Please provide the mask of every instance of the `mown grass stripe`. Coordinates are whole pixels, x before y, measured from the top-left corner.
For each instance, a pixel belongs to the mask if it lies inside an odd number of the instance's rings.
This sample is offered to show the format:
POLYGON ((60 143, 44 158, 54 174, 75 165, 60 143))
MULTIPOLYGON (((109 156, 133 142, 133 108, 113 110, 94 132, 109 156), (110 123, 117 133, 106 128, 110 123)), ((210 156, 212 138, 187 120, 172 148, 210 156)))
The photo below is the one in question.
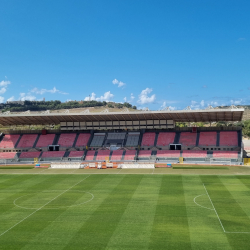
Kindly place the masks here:
MULTIPOLYGON (((59 209, 53 210, 42 209, 38 211, 21 223, 16 226, 12 230, 0 237, 1 244, 5 247, 2 249, 11 249, 11 245, 15 245, 21 248, 24 246, 40 232, 45 228, 64 212, 68 208, 59 209)), ((85 178, 87 176, 80 176, 75 177, 71 175, 65 176, 63 177, 68 178, 67 183, 68 183, 67 188, 71 187, 73 182, 74 184, 78 181, 85 178)), ((64 189, 66 183, 61 183, 60 180, 62 180, 62 176, 52 176, 53 181, 54 185, 58 185, 58 190, 63 187, 64 189), (60 184, 62 184, 60 188, 60 184)), ((89 187, 93 186, 96 184, 92 179, 91 181, 91 176, 85 180, 89 187)), ((72 202, 75 203, 75 197, 72 197, 72 202)), ((81 186, 85 185, 82 181, 81 186)), ((30 215, 30 210, 29 213, 30 215)))
POLYGON ((86 222, 65 248, 66 249, 105 249, 118 224, 132 197, 136 189, 142 178, 142 175, 128 175, 130 176, 125 176, 119 184, 102 203, 94 212, 90 218, 86 222))
POLYGON ((46 227, 40 232, 29 242, 21 250, 26 250, 35 249, 38 245, 40 250, 47 250, 51 246, 53 246, 53 250, 59 250, 63 249, 69 242, 78 232, 84 224, 92 215, 95 211, 102 203, 112 191, 120 183, 124 176, 117 177, 109 175, 101 176, 95 176, 94 181, 95 185, 92 187, 89 185, 83 185, 75 188, 86 190, 92 193, 95 197, 91 202, 87 203, 82 206, 73 207, 66 210, 46 227))
POLYGON ((182 177, 179 175, 172 176, 162 176, 161 186, 155 214, 154 223, 152 228, 152 232, 150 240, 149 248, 150 250, 157 249, 191 249, 191 244, 190 240, 188 223, 187 218, 187 214, 185 204, 184 189, 183 191, 182 177))
POLYGON ((145 175, 138 186, 131 199, 128 205, 107 246, 107 249, 113 250, 122 248, 127 249, 148 249, 148 245, 150 238, 153 223, 154 219, 156 206, 157 204, 159 191, 161 182, 161 176, 155 176, 153 179, 150 175, 145 175))

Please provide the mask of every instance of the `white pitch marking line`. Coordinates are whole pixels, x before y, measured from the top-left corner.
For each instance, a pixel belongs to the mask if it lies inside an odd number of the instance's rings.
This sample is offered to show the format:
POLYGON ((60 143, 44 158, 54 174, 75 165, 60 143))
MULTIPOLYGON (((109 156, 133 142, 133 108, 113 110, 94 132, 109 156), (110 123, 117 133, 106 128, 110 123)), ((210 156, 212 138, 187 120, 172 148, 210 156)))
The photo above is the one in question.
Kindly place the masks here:
POLYGON ((116 173, 119 174, 121 172, 122 168, 116 173))
POLYGON ((208 195, 210 201, 216 214, 222 228, 224 232, 225 234, 226 232, 222 223, 215 208, 211 199, 205 186, 203 182, 203 185, 207 195, 208 195))
POLYGON ((202 194, 197 196, 193 199, 193 200, 195 204, 203 208, 204 208, 211 210, 215 210, 201 205, 196 202, 196 198, 200 197, 201 196, 205 195, 206 194, 202 194))
POLYGON ((75 184, 68 189, 61 193, 51 200, 45 204, 41 207, 37 209, 33 212, 17 223, 11 227, 8 230, 4 231, 1 235, 0 233, 0 237, 12 229, 25 220, 34 214, 38 211, 40 210, 54 200, 65 193, 78 184, 89 177, 90 175, 88 176, 75 184))

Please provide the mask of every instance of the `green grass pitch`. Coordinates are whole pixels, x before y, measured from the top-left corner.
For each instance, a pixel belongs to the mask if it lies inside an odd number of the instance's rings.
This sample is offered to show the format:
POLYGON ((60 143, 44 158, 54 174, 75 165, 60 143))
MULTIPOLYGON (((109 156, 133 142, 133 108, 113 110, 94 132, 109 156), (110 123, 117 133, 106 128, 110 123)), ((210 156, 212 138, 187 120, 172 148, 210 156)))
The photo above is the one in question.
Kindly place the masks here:
POLYGON ((44 250, 55 249, 95 249, 125 250, 138 249, 198 249, 250 249, 250 176, 244 175, 187 175, 145 174, 16 174, 1 174, 0 179, 0 249, 44 250))

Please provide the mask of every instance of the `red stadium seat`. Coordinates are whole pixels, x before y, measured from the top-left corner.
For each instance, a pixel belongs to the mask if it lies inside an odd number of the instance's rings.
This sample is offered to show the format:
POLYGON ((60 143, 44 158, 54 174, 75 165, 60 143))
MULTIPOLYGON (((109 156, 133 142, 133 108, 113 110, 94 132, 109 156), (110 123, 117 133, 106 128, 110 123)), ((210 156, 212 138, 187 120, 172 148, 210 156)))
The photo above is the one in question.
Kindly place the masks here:
POLYGON ((170 144, 174 143, 174 141, 176 133, 174 132, 160 132, 158 136, 157 142, 157 146, 168 146, 170 144))
POLYGON ((122 159, 123 151, 124 150, 117 150, 113 151, 111 158, 112 161, 120 161, 122 159))
POLYGON ((96 160, 101 161, 103 161, 107 158, 105 157, 109 157, 110 153, 110 150, 101 150, 99 151, 98 152, 96 158, 96 160))
POLYGON ((238 146, 238 136, 237 131, 221 131, 220 134, 220 146, 238 146))
POLYGON ((180 156, 180 150, 158 150, 157 153, 157 158, 179 158, 180 156))
POLYGON ((65 151, 45 151, 44 153, 43 151, 41 158, 48 158, 59 157, 63 157, 65 153, 65 151))
POLYGON ((16 143, 17 143, 18 139, 19 139, 20 135, 14 134, 15 135, 10 134, 6 134, 8 135, 5 135, 0 144, 0 148, 14 148, 16 143))
POLYGON ((124 157, 124 160, 134 160, 135 154, 136 154, 136 150, 127 150, 124 157))
POLYGON ((197 135, 196 133, 188 132, 181 132, 179 143, 183 145, 184 146, 194 146, 196 145, 196 141, 197 135))
POLYGON ((192 150, 194 151, 190 150, 192 151, 188 150, 183 150, 182 155, 185 158, 207 158, 207 151, 202 151, 196 150, 198 151, 192 150))
POLYGON ((90 150, 88 151, 87 152, 87 156, 86 154, 85 160, 89 161, 87 160, 93 160, 94 159, 95 151, 90 150))
POLYGON ((71 158, 76 157, 78 157, 79 158, 83 156, 84 155, 84 151, 71 151, 68 157, 73 157, 71 158))
POLYGON ((143 136, 141 146, 154 146, 155 137, 155 133, 149 132, 147 132, 143 134, 143 136))
POLYGON ((77 147, 84 146, 84 148, 87 144, 91 135, 90 133, 83 133, 79 134, 77 141, 75 145, 77 147))
POLYGON ((200 132, 199 143, 199 145, 204 146, 216 146, 217 136, 217 132, 200 132))
POLYGON ((37 139, 38 134, 24 134, 21 138, 17 146, 17 148, 32 148, 34 144, 36 139, 37 139))
POLYGON ((16 153, 17 152, 0 152, 0 159, 13 159, 15 157, 16 153))
POLYGON ((65 133, 61 134, 59 139, 58 144, 59 145, 63 147, 72 147, 76 136, 76 133, 66 133, 64 134, 65 133))
POLYGON ((21 158, 38 158, 39 157, 41 152, 39 151, 35 151, 37 152, 22 152, 20 156, 18 157, 21 158))
POLYGON ((36 147, 42 148, 43 147, 47 147, 48 145, 52 145, 53 142, 55 137, 55 134, 47 134, 45 135, 40 135, 40 136, 36 145, 36 147))
POLYGON ((214 151, 213 153, 213 157, 216 158, 238 158, 238 152, 236 151, 214 151))
POLYGON ((151 156, 152 152, 151 150, 140 150, 139 153, 138 157, 141 158, 149 158, 151 156))

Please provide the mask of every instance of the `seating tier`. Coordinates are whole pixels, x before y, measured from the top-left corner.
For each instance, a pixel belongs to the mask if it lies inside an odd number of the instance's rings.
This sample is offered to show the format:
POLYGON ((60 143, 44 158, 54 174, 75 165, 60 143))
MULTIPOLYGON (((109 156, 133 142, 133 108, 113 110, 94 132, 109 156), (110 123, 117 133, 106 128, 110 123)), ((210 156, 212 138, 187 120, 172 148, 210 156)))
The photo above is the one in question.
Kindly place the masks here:
POLYGON ((152 152, 151 150, 140 150, 138 156, 140 158, 149 158, 151 156, 152 152))
POLYGON ((40 136, 36 145, 36 147, 42 148, 43 147, 47 147, 48 145, 52 145, 55 137, 55 134, 48 134, 44 135, 40 135, 40 136))
POLYGON ((124 160, 134 160, 135 154, 136 154, 136 150, 127 150, 124 157, 124 160))
POLYGON ((202 151, 196 150, 198 151, 192 150, 194 151, 187 150, 183 150, 182 155, 185 158, 207 158, 207 151, 202 151))
POLYGON ((238 146, 238 136, 237 131, 224 131, 220 132, 220 146, 238 146))
POLYGON ((17 146, 17 148, 32 148, 37 138, 38 134, 24 134, 21 138, 17 146))
POLYGON ((39 151, 35 151, 37 152, 22 152, 19 157, 20 158, 38 158, 39 157, 41 152, 39 151))
POLYGON ((64 134, 65 133, 61 134, 59 139, 58 144, 59 145, 63 147, 72 147, 76 136, 76 133, 66 133, 64 134))
POLYGON ((111 158, 112 161, 119 160, 123 159, 122 158, 123 152, 123 150, 116 150, 114 151, 113 152, 111 158))
POLYGON ((17 143, 18 139, 19 139, 20 135, 15 135, 17 134, 12 135, 8 134, 6 135, 5 135, 0 144, 0 148, 14 148, 16 143, 17 143))
POLYGON ((158 150, 157 153, 157 158, 179 158, 180 156, 180 150, 158 150))
POLYGON ((155 137, 155 133, 151 132, 147 132, 143 134, 143 136, 141 146, 154 146, 155 137))
POLYGON ((214 151, 213 153, 213 157, 216 158, 238 158, 238 152, 236 151, 214 151))
POLYGON ((85 160, 93 160, 94 159, 95 151, 90 150, 88 151, 87 152, 87 156, 86 154, 85 160))
POLYGON ((158 136, 157 142, 157 146, 168 146, 170 144, 174 143, 174 141, 176 133, 174 132, 160 132, 158 136))
POLYGON ((102 150, 98 151, 96 158, 96 160, 103 161, 104 161, 107 156, 108 158, 110 154, 110 150, 102 150))
POLYGON ((71 151, 68 157, 82 157, 84 155, 84 151, 71 151))
POLYGON ((216 146, 217 136, 217 132, 200 132, 199 143, 199 145, 204 146, 216 146))
POLYGON ((65 153, 65 151, 46 151, 44 152, 43 152, 41 157, 44 158, 48 158, 52 157, 50 158, 57 157, 63 157, 65 153))
POLYGON ((75 145, 77 147, 84 146, 84 148, 87 144, 91 135, 90 133, 83 133, 79 134, 77 141, 75 145))
POLYGON ((16 153, 17 152, 0 152, 0 159, 13 159, 15 157, 16 153))
POLYGON ((187 132, 181 132, 179 143, 183 145, 184 146, 195 146, 196 144, 197 133, 187 132))

